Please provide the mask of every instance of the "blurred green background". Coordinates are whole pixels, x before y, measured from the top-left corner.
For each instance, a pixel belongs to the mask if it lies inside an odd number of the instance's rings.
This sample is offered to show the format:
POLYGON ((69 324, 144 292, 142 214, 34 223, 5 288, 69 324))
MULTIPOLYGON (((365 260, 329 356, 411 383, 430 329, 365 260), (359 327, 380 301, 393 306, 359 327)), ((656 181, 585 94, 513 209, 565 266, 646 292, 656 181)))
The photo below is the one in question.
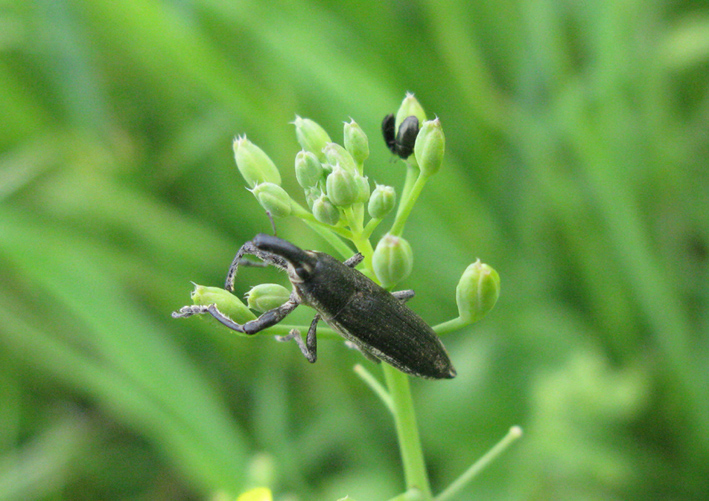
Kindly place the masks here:
MULTIPOLYGON (((407 234, 416 255, 414 274, 402 285, 418 291, 410 305, 433 325, 455 316, 454 288, 463 269, 478 257, 498 269, 504 289, 496 309, 481 323, 444 337, 459 376, 450 382, 412 381, 434 492, 444 488, 516 423, 525 428, 525 438, 470 485, 463 499, 536 500, 707 499, 709 488, 709 284, 707 266, 709 240, 709 3, 688 1, 604 0, 393 1, 87 0, 1 0, 0 21, 0 500, 191 500, 268 484, 280 500, 387 499, 404 489, 394 430, 386 409, 350 369, 359 361, 379 376, 379 370, 337 341, 321 341, 319 362, 310 366, 293 344, 238 337, 211 321, 170 319, 170 312, 189 301, 190 281, 219 286, 240 244, 271 226, 235 169, 230 141, 244 132, 280 165, 286 188, 297 194, 292 158, 299 149, 290 123, 296 114, 317 120, 340 143, 343 121, 354 118, 370 136, 369 179, 401 187, 405 166, 393 162, 380 137, 380 119, 397 108, 406 91, 414 92, 429 114, 440 116, 448 140, 445 166, 428 185, 407 224, 407 234)), ((298 221, 279 221, 278 234, 306 248, 331 249, 298 221)), ((238 280, 243 289, 276 276, 262 270, 245 270, 238 280)))

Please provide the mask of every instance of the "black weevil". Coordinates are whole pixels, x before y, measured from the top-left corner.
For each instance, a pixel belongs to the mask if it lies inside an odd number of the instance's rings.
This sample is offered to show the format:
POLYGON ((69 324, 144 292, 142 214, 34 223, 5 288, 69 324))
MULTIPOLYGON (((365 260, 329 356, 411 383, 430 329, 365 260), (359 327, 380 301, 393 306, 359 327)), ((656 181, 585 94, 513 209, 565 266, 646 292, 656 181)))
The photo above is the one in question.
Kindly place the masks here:
POLYGON ((417 135, 419 131, 419 122, 417 117, 413 115, 406 117, 399 126, 398 133, 395 129, 395 118, 393 114, 389 114, 383 119, 382 126, 382 132, 386 143, 391 152, 406 160, 413 152, 417 135))
POLYGON ((281 341, 295 340, 308 361, 315 362, 317 357, 316 327, 320 318, 359 349, 366 357, 376 361, 382 360, 408 374, 431 379, 454 378, 456 372, 439 337, 425 321, 403 304, 413 296, 413 291, 388 292, 354 268, 363 258, 361 254, 357 254, 343 263, 326 253, 303 250, 287 241, 274 236, 258 234, 239 249, 228 272, 225 289, 232 290, 238 267, 244 255, 254 255, 264 262, 286 271, 293 287, 289 300, 280 306, 264 313, 256 319, 241 325, 219 311, 215 304, 186 306, 172 315, 177 318, 208 312, 227 327, 246 334, 253 334, 279 323, 301 303, 311 307, 317 312, 311 324, 304 342, 299 332, 295 329, 285 336, 277 337, 281 341))

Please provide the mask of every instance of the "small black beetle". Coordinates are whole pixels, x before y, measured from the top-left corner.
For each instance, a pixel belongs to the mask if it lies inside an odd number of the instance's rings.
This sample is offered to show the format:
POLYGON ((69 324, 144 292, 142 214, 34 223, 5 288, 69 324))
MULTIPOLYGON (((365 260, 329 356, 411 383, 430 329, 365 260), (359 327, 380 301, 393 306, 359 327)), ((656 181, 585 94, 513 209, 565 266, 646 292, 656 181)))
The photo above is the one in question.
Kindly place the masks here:
POLYGON ((354 268, 363 258, 361 254, 357 254, 343 263, 328 254, 314 251, 305 251, 285 240, 264 234, 259 234, 245 243, 237 253, 227 275, 225 289, 232 290, 239 264, 243 264, 242 257, 246 254, 254 255, 266 263, 286 271, 293 286, 290 298, 282 305, 266 312, 256 319, 240 325, 219 311, 215 305, 203 306, 186 306, 172 315, 177 318, 208 312, 227 327, 246 334, 253 334, 276 324, 282 320, 301 303, 311 307, 317 312, 311 324, 304 342, 299 332, 294 329, 287 336, 277 337, 281 341, 295 340, 310 363, 317 361, 316 325, 321 318, 371 360, 387 362, 403 372, 424 378, 439 379, 455 377, 456 372, 439 337, 428 324, 403 303, 413 296, 413 291, 388 292, 354 268))
POLYGON ((386 143, 391 152, 403 159, 408 158, 413 152, 417 135, 419 131, 419 122, 417 117, 412 115, 405 118, 399 127, 398 133, 395 130, 395 118, 393 114, 389 114, 383 119, 382 126, 382 132, 386 143))

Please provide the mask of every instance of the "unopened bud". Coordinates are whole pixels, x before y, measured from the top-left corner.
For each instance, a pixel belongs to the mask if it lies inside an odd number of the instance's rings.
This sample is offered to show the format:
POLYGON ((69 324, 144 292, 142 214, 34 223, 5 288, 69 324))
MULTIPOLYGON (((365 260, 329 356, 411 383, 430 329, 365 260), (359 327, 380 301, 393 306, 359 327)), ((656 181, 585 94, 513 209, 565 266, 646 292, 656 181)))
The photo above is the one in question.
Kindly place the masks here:
POLYGON ((275 164, 266 153, 244 136, 235 139, 233 146, 237 166, 241 174, 251 188, 260 183, 269 182, 280 186, 281 180, 280 174, 275 164))
POLYGON ((365 203, 368 201, 370 194, 370 186, 367 177, 355 174, 354 179, 357 189, 357 196, 355 202, 360 203, 365 203))
POLYGON ((395 126, 395 130, 399 132, 399 128, 406 118, 410 116, 416 116, 419 124, 423 124, 426 119, 426 114, 419 102, 412 93, 407 93, 396 114, 395 126))
POLYGON ((410 244, 404 239, 387 233, 378 243, 372 257, 372 263, 375 274, 383 287, 388 288, 407 278, 411 272, 413 267, 413 253, 410 244))
POLYGON ((267 283, 265 284, 260 284, 250 289, 246 294, 248 307, 259 312, 264 312, 279 307, 289 299, 291 293, 284 287, 278 284, 267 283))
POLYGON ((498 273, 491 267, 479 260, 468 266, 462 275, 456 289, 456 299, 460 318, 470 323, 476 322, 486 315, 494 306, 500 294, 500 279, 498 273))
POLYGON ((418 134, 414 150, 417 162, 422 174, 429 177, 439 171, 442 164, 445 148, 445 137, 439 119, 424 122, 418 134))
POLYGON ((323 148, 323 152, 331 165, 338 165, 352 174, 358 171, 353 157, 345 148, 338 144, 334 143, 329 143, 323 148))
POLYGON ((306 200, 311 210, 315 201, 322 195, 322 190, 318 187, 308 188, 304 189, 306 200))
POLYGON ((326 158, 322 151, 326 144, 332 141, 326 131, 318 124, 311 119, 303 118, 296 116, 294 123, 296 130, 296 137, 298 142, 304 150, 308 151, 316 155, 321 162, 325 162, 326 158))
POLYGON ((272 183, 261 183, 254 187, 251 191, 254 195, 261 206, 273 216, 281 218, 289 216, 291 212, 291 198, 284 189, 277 185, 272 183))
POLYGON ((305 189, 317 186, 318 182, 324 178, 324 172, 321 163, 315 154, 304 150, 302 150, 296 155, 295 162, 295 171, 297 180, 300 186, 305 189))
POLYGON ((390 186, 381 185, 377 185, 369 198, 368 211, 371 217, 377 219, 382 219, 393 209, 396 203, 396 194, 394 188, 390 186))
POLYGON ((350 123, 345 123, 344 128, 344 148, 351 154, 357 165, 361 166, 368 157, 369 153, 368 139, 366 135, 359 125, 353 119, 350 123))
POLYGON ((238 297, 226 290, 216 287, 203 286, 195 284, 195 288, 191 294, 193 304, 204 306, 215 304, 219 311, 237 323, 243 324, 256 318, 254 314, 238 297))
POLYGON ((339 221, 340 213, 337 207, 332 204, 327 196, 323 195, 316 199, 315 198, 312 208, 313 215, 319 222, 330 225, 335 225, 339 221))
POLYGON ((327 176, 326 187, 327 194, 330 200, 335 206, 342 207, 348 206, 355 202, 357 198, 357 186, 353 174, 340 166, 336 165, 331 173, 327 176))

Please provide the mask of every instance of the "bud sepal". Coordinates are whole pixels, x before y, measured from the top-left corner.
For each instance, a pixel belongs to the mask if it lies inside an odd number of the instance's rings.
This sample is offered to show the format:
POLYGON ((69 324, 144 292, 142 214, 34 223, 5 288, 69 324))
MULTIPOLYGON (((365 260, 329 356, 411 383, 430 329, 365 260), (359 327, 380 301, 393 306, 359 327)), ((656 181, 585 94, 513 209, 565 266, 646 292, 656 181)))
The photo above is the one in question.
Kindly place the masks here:
POLYGON ((409 276, 413 268, 413 251, 408 241, 401 237, 390 234, 386 234, 378 243, 372 256, 372 265, 375 275, 384 288, 388 288, 400 282, 409 276))
POLYGON ((433 175, 439 171, 441 167, 445 150, 445 138, 440 121, 437 117, 436 119, 424 122, 418 134, 415 145, 414 150, 415 157, 420 170, 421 174, 428 177, 433 175))
POLYGON ((332 142, 331 138, 323 128, 313 120, 296 116, 294 123, 296 130, 296 139, 303 149, 316 155, 321 162, 325 162, 326 158, 323 152, 325 145, 332 142))
POLYGON ((280 174, 275 164, 266 153, 250 141, 244 136, 235 138, 233 144, 233 148, 237 167, 247 184, 252 188, 261 183, 267 182, 280 186, 281 182, 280 174))
POLYGON ((458 306, 460 320, 469 323, 473 323, 478 321, 491 311, 496 303, 500 293, 500 280, 498 272, 488 265, 483 263, 479 259, 468 266, 462 275, 456 289, 456 302, 458 306))
POLYGON ((260 312, 264 312, 279 307, 290 298, 290 291, 281 285, 272 283, 265 283, 254 286, 246 294, 247 304, 250 309, 260 312))
POLYGON ((196 284, 191 296, 194 305, 205 306, 215 304, 221 313, 227 316, 239 324, 243 324, 256 318, 253 312, 236 296, 227 290, 217 287, 204 286, 196 284))
POLYGON ((251 191, 254 195, 261 206, 274 217, 282 218, 290 215, 292 211, 291 199, 287 192, 279 186, 273 183, 264 182, 255 186, 251 191))
POLYGON ((353 173, 343 168, 337 163, 334 167, 332 172, 328 175, 326 183, 326 189, 327 195, 334 206, 341 207, 346 207, 351 205, 358 199, 358 187, 355 181, 353 173))
POLYGON ((360 126, 353 120, 352 120, 344 125, 344 147, 351 155, 358 167, 359 173, 363 172, 361 166, 369 156, 369 151, 368 138, 360 126))
POLYGON ((368 210, 370 216, 375 219, 382 219, 393 210, 396 204, 396 193, 394 188, 390 186, 382 185, 377 184, 369 199, 368 210))

